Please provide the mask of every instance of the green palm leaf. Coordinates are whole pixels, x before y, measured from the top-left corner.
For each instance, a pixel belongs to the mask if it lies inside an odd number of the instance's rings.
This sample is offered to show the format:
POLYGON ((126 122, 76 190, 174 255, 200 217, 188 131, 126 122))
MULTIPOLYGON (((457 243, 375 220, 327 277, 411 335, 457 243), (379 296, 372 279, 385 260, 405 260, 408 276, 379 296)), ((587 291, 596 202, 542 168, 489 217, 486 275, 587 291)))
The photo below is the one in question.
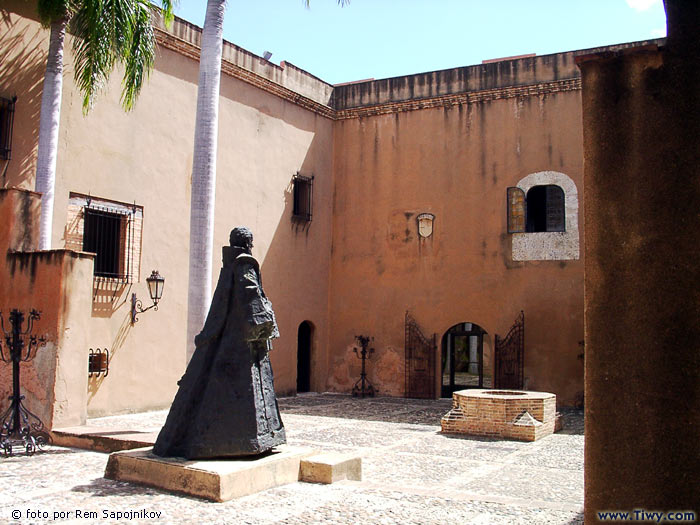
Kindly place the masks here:
MULTIPOLYGON (((153 66, 155 54, 155 39, 152 24, 152 15, 156 7, 147 0, 82 0, 71 22, 71 30, 76 37, 73 46, 76 62, 76 80, 83 97, 83 110, 86 114, 92 106, 97 93, 104 87, 110 74, 118 62, 124 66, 121 100, 123 107, 127 110, 131 110, 146 78, 153 66)), ((173 0, 163 0, 163 17, 166 22, 173 20, 173 0)))

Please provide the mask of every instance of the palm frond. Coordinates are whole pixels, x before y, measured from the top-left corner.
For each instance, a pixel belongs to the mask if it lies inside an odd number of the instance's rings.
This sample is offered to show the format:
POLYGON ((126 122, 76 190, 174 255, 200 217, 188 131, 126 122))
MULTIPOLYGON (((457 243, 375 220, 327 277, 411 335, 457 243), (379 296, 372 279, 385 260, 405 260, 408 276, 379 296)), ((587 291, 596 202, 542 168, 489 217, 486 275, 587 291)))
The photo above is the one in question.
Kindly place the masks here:
POLYGON ((173 21, 174 17, 174 7, 179 4, 179 0, 161 0, 160 4, 162 5, 161 12, 166 26, 170 26, 173 21))
POLYGON ((125 70, 122 86, 121 102, 125 109, 130 110, 132 109, 140 91, 154 64, 155 56, 155 40, 151 18, 150 6, 141 3, 137 8, 131 34, 130 45, 122 60, 125 70))
POLYGON ((123 79, 121 101, 126 110, 132 109, 146 77, 154 64, 155 42, 151 20, 152 4, 147 0, 83 0, 79 10, 72 19, 71 28, 76 37, 73 44, 76 61, 76 80, 83 97, 83 110, 86 114, 93 105, 96 94, 103 88, 116 63, 123 63, 125 72, 123 79))
POLYGON ((78 86, 83 96, 83 112, 89 111, 96 93, 102 88, 114 66, 115 58, 113 47, 114 33, 112 29, 114 20, 114 13, 109 13, 109 0, 85 0, 71 21, 71 30, 76 37, 73 42, 73 48, 75 56, 75 73, 78 86))

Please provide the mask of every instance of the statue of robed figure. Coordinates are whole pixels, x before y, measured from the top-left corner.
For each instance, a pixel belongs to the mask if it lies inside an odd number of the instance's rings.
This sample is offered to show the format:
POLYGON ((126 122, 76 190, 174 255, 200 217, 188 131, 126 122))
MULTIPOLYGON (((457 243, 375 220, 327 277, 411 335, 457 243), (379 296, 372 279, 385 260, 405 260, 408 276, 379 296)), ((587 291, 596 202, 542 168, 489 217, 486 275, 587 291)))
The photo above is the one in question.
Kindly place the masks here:
POLYGON ((153 452, 159 456, 193 459, 246 456, 261 454, 287 441, 273 386, 273 375, 269 358, 270 340, 279 336, 273 310, 263 290, 258 262, 251 256, 252 234, 247 228, 239 227, 231 231, 230 246, 223 248, 223 264, 210 309, 202 331, 195 338, 196 349, 185 372, 165 423, 154 445, 153 452))

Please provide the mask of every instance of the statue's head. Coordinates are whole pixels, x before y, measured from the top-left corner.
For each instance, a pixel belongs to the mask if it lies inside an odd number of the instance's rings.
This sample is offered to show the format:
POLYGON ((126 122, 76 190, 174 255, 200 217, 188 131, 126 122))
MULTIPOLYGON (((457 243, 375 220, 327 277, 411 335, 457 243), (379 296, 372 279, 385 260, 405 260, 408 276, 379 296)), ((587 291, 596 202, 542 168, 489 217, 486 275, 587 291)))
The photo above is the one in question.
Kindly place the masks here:
POLYGON ((253 234, 248 228, 244 227, 236 227, 231 231, 230 236, 230 245, 233 247, 237 247, 242 248, 249 252, 253 246, 253 234))

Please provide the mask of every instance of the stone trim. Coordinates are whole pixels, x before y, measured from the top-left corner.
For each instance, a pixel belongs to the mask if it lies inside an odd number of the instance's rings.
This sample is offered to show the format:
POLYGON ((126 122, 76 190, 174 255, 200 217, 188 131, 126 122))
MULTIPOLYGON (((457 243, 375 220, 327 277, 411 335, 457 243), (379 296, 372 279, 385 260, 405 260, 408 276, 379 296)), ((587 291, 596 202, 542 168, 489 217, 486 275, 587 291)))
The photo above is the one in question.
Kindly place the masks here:
MULTIPOLYGON (((243 68, 226 60, 222 60, 221 71, 226 74, 256 87, 324 117, 335 120, 335 112, 332 108, 319 103, 243 68)), ((198 62, 200 57, 200 48, 161 29, 155 27, 156 42, 165 48, 176 52, 198 62)))
MULTIPOLYGON (((581 79, 577 78, 520 86, 512 86, 478 91, 464 92, 454 94, 373 105, 337 111, 331 107, 317 102, 226 60, 222 60, 222 72, 294 104, 331 120, 343 120, 440 107, 448 107, 465 104, 471 104, 494 100, 507 99, 518 97, 539 96, 555 93, 581 90, 581 79)), ((200 48, 196 45, 175 36, 160 28, 155 28, 156 41, 161 46, 199 62, 200 48)))
POLYGON ((517 187, 521 189, 525 195, 533 186, 550 184, 558 186, 563 190, 565 198, 565 232, 528 232, 512 234, 512 260, 517 261, 550 260, 576 260, 580 258, 578 218, 579 209, 578 192, 575 182, 566 174, 553 171, 543 171, 527 175, 517 183, 517 187))
POLYGON ((465 92, 426 98, 387 103, 344 110, 335 111, 335 120, 340 120, 372 116, 440 107, 449 107, 457 105, 471 104, 494 100, 507 99, 519 97, 538 96, 554 93, 581 90, 581 78, 573 78, 558 81, 519 86, 511 86, 485 90, 465 92))

